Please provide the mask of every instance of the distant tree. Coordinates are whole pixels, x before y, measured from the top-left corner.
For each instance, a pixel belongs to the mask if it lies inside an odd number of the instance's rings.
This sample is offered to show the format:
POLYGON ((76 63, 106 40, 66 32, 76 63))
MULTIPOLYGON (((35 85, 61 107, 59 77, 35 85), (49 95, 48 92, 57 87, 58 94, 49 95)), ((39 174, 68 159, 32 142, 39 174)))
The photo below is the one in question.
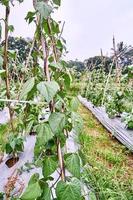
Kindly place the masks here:
POLYGON ((85 67, 89 70, 91 71, 95 69, 98 69, 103 68, 107 73, 109 70, 111 62, 112 64, 112 59, 108 57, 102 56, 93 56, 95 57, 90 57, 90 58, 85 60, 84 63, 85 67))
POLYGON ((120 84, 120 77, 122 73, 123 72, 125 67, 131 65, 133 62, 133 47, 131 45, 129 46, 123 44, 125 43, 121 42, 120 42, 116 45, 115 37, 113 35, 113 48, 111 50, 113 51, 112 56, 113 61, 115 65, 116 71, 116 82, 119 82, 120 84))
POLYGON ((72 68, 79 72, 83 72, 85 69, 85 67, 84 62, 78 61, 77 59, 74 61, 70 60, 68 63, 68 67, 71 68, 72 68))
MULTIPOLYGON (((18 59, 20 63, 22 63, 26 61, 26 57, 27 58, 30 51, 30 50, 32 43, 32 39, 28 38, 24 39, 26 38, 18 37, 13 37, 9 36, 8 41, 8 49, 10 50, 14 50, 16 52, 17 56, 18 59)), ((4 41, 2 41, 1 46, 5 45, 4 44, 4 41)))

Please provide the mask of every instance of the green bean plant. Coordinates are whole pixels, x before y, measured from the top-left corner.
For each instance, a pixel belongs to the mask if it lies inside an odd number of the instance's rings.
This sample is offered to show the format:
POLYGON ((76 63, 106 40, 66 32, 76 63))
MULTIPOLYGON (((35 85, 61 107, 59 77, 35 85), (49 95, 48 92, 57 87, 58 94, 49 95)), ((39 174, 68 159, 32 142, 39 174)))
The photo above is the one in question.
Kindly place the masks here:
MULTIPOLYGON (((20 84, 17 88, 17 93, 16 97, 19 103, 21 101, 29 102, 23 105, 19 104, 12 109, 10 102, 8 105, 10 111, 11 127, 13 132, 23 132, 28 133, 31 131, 37 132, 36 141, 34 152, 34 163, 37 167, 41 167, 43 178, 40 178, 38 174, 33 175, 26 190, 16 199, 27 200, 40 200, 45 199, 49 200, 54 199, 62 200, 66 199, 77 200, 84 199, 82 192, 83 181, 81 171, 82 166, 83 168, 82 156, 80 156, 80 151, 73 153, 69 153, 66 149, 66 141, 71 132, 76 133, 78 136, 82 130, 82 120, 77 112, 78 106, 78 101, 77 97, 71 97, 69 94, 70 87, 72 82, 72 77, 67 67, 67 63, 63 58, 66 52, 66 42, 62 36, 63 29, 63 25, 52 18, 52 13, 56 11, 61 5, 61 0, 33 0, 34 11, 29 11, 25 19, 29 24, 34 23, 36 27, 32 43, 32 48, 36 44, 36 49, 31 48, 28 58, 25 65, 25 72, 21 78, 20 84), (52 174, 57 170, 58 172, 58 180, 50 186, 50 182, 53 180, 52 174), (16 127, 13 123, 13 114, 16 114, 17 123, 16 127), (30 71, 30 76, 26 79, 28 71, 30 71), (68 169, 69 175, 65 175, 68 169), (53 192, 53 188, 55 188, 55 193, 53 192), (30 61, 32 58, 32 65, 30 61), (32 103, 36 101, 36 104, 32 103)), ((5 71, 6 91, 7 99, 11 99, 10 87, 11 89, 8 67, 9 59, 8 44, 8 21, 10 14, 9 10, 14 1, 4 0, 0 1, 5 6, 6 12, 5 24, 6 30, 5 40, 6 42, 3 58, 3 68, 5 71)), ((9 193, 7 197, 9 200, 9 193)))
POLYGON ((132 85, 133 81, 133 75, 132 66, 128 66, 123 70, 123 74, 121 76, 120 80, 120 84, 116 84, 114 72, 111 66, 110 72, 109 74, 105 73, 102 69, 87 72, 88 74, 88 78, 87 78, 85 87, 82 93, 83 96, 85 97, 95 105, 93 106, 104 106, 107 113, 110 118, 118 117, 122 117, 123 113, 127 113, 125 116, 125 120, 124 120, 128 125, 127 121, 130 120, 128 116, 126 121, 126 116, 132 115, 133 93, 132 85))

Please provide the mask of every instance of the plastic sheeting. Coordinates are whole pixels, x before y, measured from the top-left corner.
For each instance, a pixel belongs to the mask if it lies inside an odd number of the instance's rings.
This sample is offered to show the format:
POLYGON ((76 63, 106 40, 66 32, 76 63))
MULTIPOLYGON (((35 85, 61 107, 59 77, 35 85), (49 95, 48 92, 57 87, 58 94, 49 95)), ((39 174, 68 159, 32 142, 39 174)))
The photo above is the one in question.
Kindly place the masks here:
MULTIPOLYGON (((12 175, 15 170, 19 170, 23 167, 24 167, 26 163, 32 163, 34 158, 34 149, 36 140, 36 136, 27 136, 25 141, 24 142, 24 152, 22 152, 19 156, 19 160, 12 168, 8 168, 6 164, 4 163, 9 159, 8 155, 5 155, 3 161, 0 165, 0 192, 5 192, 5 187, 8 181, 8 178, 12 176, 12 175)), ((12 195, 17 194, 20 188, 20 185, 23 185, 23 192, 24 192, 32 175, 36 173, 39 173, 41 179, 42 175, 42 169, 40 168, 36 168, 33 164, 32 167, 30 170, 22 170, 18 177, 17 182, 16 180, 14 191, 13 189, 12 195)), ((75 153, 79 150, 80 146, 77 142, 77 137, 76 133, 72 132, 69 135, 69 136, 66 141, 66 145, 62 150, 62 152, 67 153, 75 153)), ((4 110, 0 112, 0 123, 3 124, 8 122, 9 118, 9 111, 6 107, 4 110)), ((82 194, 85 196, 85 200, 89 200, 89 195, 88 195, 90 191, 86 185, 82 184, 82 194)), ((54 180, 49 182, 49 185, 51 186, 58 180, 59 182, 59 172, 58 174, 59 169, 58 169, 50 176, 52 176, 54 180)), ((56 183, 53 189, 53 191, 54 196, 56 197, 55 192, 56 183)), ((66 176, 70 176, 70 174, 66 169, 66 176)), ((48 112, 47 115, 48 117, 48 112)))

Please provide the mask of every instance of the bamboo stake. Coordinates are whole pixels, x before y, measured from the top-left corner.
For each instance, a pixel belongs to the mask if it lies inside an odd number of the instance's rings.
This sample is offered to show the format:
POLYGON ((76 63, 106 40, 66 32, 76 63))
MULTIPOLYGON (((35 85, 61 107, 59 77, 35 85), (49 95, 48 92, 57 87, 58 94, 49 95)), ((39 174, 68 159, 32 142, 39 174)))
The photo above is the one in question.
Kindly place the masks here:
POLYGON ((115 38, 113 35, 113 45, 114 55, 114 59, 116 67, 116 83, 120 83, 120 80, 119 69, 118 56, 117 57, 116 45, 115 38))
MULTIPOLYGON (((6 93, 7 99, 10 99, 10 82, 9 77, 8 62, 8 51, 7 53, 8 49, 8 26, 10 11, 9 3, 7 7, 6 5, 5 16, 5 21, 4 19, 5 25, 5 39, 4 50, 4 54, 3 67, 4 71, 5 69, 6 77, 5 81, 6 83, 6 93)), ((12 130, 13 131, 14 131, 13 120, 13 114, 10 103, 8 103, 9 112, 10 116, 10 122, 12 130)))
POLYGON ((104 103, 106 93, 108 86, 108 84, 110 79, 113 66, 113 64, 111 64, 110 70, 108 75, 105 87, 102 100, 102 105, 103 107, 104 103))
MULTIPOLYGON (((45 36, 44 37, 43 33, 41 29, 41 43, 43 52, 44 64, 44 71, 48 82, 49 81, 51 80, 50 75, 48 64, 49 49, 48 48, 47 42, 45 36)), ((61 145, 59 139, 57 139, 57 151, 59 162, 61 173, 61 178, 64 182, 65 180, 65 176, 64 161, 62 152, 61 147, 61 145)), ((56 50, 55 41, 51 33, 52 32, 51 29, 50 19, 48 17, 47 21, 49 32, 49 36, 51 40, 53 52, 54 60, 56 64, 58 61, 58 56, 56 50)), ((49 107, 51 112, 54 112, 54 102, 52 102, 54 101, 50 102, 49 107)), ((41 23, 40 22, 40 18, 38 16, 37 18, 37 24, 41 23)), ((36 2, 36 0, 33 0, 33 5, 35 8, 36 2)), ((44 2, 48 3, 48 0, 44 0, 44 2)))

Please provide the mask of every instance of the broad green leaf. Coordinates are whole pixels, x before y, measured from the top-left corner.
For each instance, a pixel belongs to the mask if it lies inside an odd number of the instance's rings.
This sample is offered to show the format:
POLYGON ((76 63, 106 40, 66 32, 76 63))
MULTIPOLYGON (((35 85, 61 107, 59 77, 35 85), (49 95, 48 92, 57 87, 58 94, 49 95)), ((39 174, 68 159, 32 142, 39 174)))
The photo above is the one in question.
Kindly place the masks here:
POLYGON ((62 65, 60 63, 56 63, 52 62, 53 63, 50 63, 49 67, 53 68, 54 69, 60 69, 61 70, 62 69, 62 65))
POLYGON ((73 129, 78 133, 80 133, 82 131, 83 125, 83 121, 79 114, 75 112, 73 112, 71 113, 72 125, 73 129))
POLYGON ((25 19, 27 22, 28 20, 29 25, 35 18, 35 14, 37 13, 29 11, 25 19))
POLYGON ((47 19, 50 15, 52 11, 53 10, 51 6, 46 3, 41 1, 42 2, 37 2, 36 6, 36 10, 40 13, 42 19, 45 18, 43 19, 47 19))
POLYGON ((49 176, 53 173, 55 173, 53 172, 57 169, 58 165, 56 158, 57 157, 51 156, 47 157, 44 158, 43 167, 43 175, 45 178, 49 176))
POLYGON ((29 185, 33 184, 39 181, 39 175, 40 174, 36 173, 32 175, 28 184, 29 185))
POLYGON ((52 100, 60 88, 59 87, 58 83, 54 81, 49 81, 51 82, 40 82, 37 86, 37 88, 41 94, 46 100, 48 103, 52 100))
POLYGON ((43 196, 42 196, 44 200, 51 200, 51 191, 49 187, 48 188, 48 184, 44 189, 43 192, 43 196))
POLYGON ((63 79, 64 77, 64 82, 66 89, 69 89, 70 87, 71 82, 71 78, 69 74, 64 74, 63 79))
POLYGON ((53 0, 54 3, 59 6, 61 5, 61 0, 53 0))
POLYGON ((43 183, 41 183, 41 187, 43 191, 41 197, 40 197, 36 200, 51 200, 51 191, 47 183, 43 181, 43 183))
MULTIPOLYGON (((90 191, 89 194, 90 200, 96 200, 97 199, 94 193, 95 192, 90 191)), ((114 199, 115 198, 112 199, 112 200, 114 199)), ((111 200, 111 199, 110 199, 110 200, 111 200)))
POLYGON ((60 32, 59 28, 59 24, 57 23, 55 23, 57 22, 53 20, 51 23, 51 30, 53 34, 59 34, 60 32))
POLYGON ((5 70, 0 70, 0 77, 4 77, 5 75, 5 70))
POLYGON ((46 34, 49 35, 50 31, 49 33, 49 27, 48 22, 45 18, 42 23, 42 27, 43 27, 46 34))
POLYGON ((42 191, 38 182, 31 184, 29 184, 26 190, 23 195, 22 194, 21 200, 34 200, 40 196, 41 196, 42 191))
POLYGON ((53 133, 58 134, 63 131, 63 129, 65 125, 65 115, 63 113, 59 113, 55 112, 56 113, 52 113, 49 118, 49 123, 51 128, 53 132, 53 133))
POLYGON ((9 2, 9 0, 0 0, 0 4, 1 3, 6 6, 8 6, 9 2))
POLYGON ((75 178, 74 178, 70 181, 72 182, 65 182, 61 181, 57 184, 56 191, 56 195, 58 200, 81 200, 81 191, 80 182, 75 178))
POLYGON ((59 50, 62 51, 63 49, 63 45, 61 41, 62 40, 58 40, 56 45, 59 50))
POLYGON ((13 25, 9 25, 8 28, 8 29, 10 32, 14 32, 14 26, 13 25))
POLYGON ((31 91, 35 84, 35 78, 34 77, 30 79, 23 85, 23 86, 22 90, 20 94, 20 100, 23 100, 21 99, 26 100, 28 93, 31 91))
POLYGON ((32 120, 27 124, 25 132, 29 134, 33 126, 34 122, 34 120, 32 120))
POLYGON ((76 112, 78 110, 79 102, 78 98, 77 97, 73 97, 73 98, 70 103, 70 108, 71 106, 72 111, 76 112))
POLYGON ((76 154, 71 154, 71 155, 67 157, 66 162, 66 167, 70 173, 74 176, 78 178, 80 178, 80 160, 78 155, 76 154))
POLYGON ((39 144, 40 145, 45 145, 49 140, 53 138, 54 134, 53 134, 51 129, 49 125, 45 123, 46 124, 40 124, 37 128, 37 133, 38 133, 37 137, 37 141, 39 144))

